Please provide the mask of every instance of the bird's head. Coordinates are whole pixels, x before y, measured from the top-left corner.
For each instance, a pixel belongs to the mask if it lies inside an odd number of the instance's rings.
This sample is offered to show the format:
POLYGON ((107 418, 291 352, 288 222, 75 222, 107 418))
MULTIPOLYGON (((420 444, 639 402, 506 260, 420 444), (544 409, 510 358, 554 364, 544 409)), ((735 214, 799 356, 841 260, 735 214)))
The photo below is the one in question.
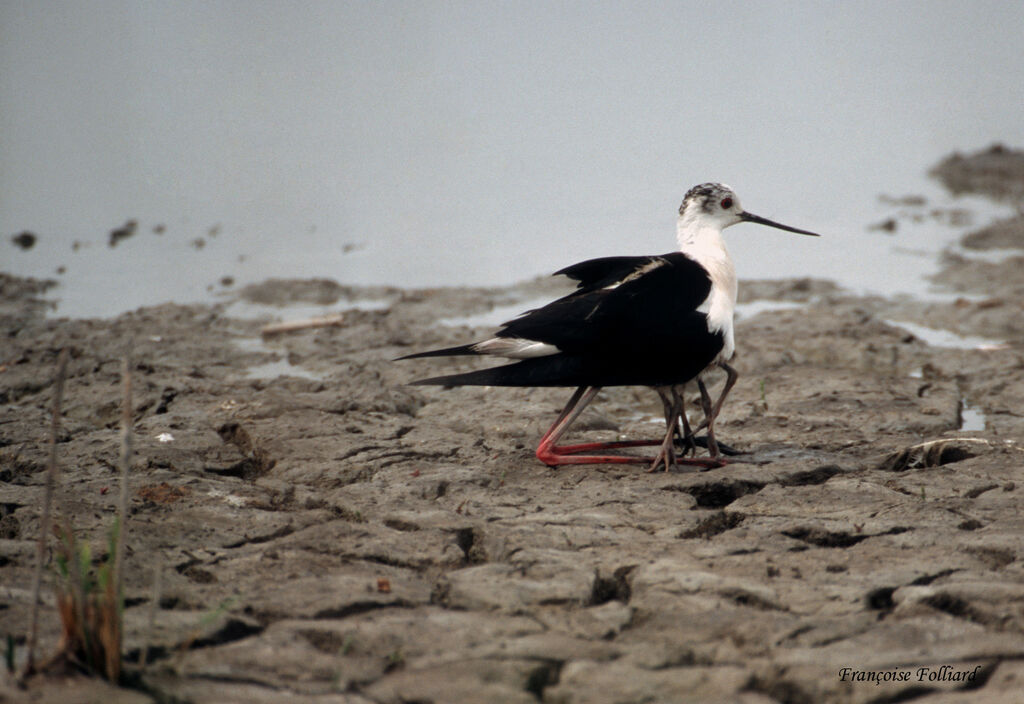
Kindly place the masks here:
POLYGON ((737 195, 729 186, 718 183, 705 183, 693 187, 685 195, 679 209, 680 223, 696 229, 711 227, 720 230, 739 222, 742 211, 737 195))
POLYGON ((719 183, 705 183, 693 187, 685 195, 679 209, 679 225, 680 235, 684 232, 696 232, 710 229, 718 232, 732 225, 742 222, 752 222, 804 235, 819 236, 815 233, 787 226, 753 214, 743 210, 736 194, 729 186, 719 183))

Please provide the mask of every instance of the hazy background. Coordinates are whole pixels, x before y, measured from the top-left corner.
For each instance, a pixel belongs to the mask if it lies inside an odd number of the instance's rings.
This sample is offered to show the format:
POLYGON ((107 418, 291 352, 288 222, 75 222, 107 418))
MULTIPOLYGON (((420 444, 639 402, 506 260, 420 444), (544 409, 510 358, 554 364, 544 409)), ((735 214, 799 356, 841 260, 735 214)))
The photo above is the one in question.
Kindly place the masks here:
POLYGON ((594 256, 666 252, 674 247, 674 214, 684 192, 695 183, 716 179, 733 185, 750 211, 828 235, 816 241, 749 225, 736 226, 728 235, 741 278, 811 275, 830 277, 863 290, 924 291, 922 276, 935 268, 934 252, 961 232, 930 219, 889 236, 865 228, 895 212, 878 195, 923 194, 930 204, 973 208, 982 224, 996 211, 974 200, 953 201, 925 177, 926 169, 952 150, 1024 144, 1024 3, 1014 2, 277 2, 61 2, 0 0, 0 269, 50 278, 63 265, 61 314, 106 314, 166 300, 199 300, 227 274, 240 284, 273 276, 326 276, 345 283, 420 285, 513 283, 594 256), (139 233, 110 250, 107 233, 131 217, 139 220, 139 233), (41 237, 30 252, 14 248, 8 237, 27 228, 41 237))

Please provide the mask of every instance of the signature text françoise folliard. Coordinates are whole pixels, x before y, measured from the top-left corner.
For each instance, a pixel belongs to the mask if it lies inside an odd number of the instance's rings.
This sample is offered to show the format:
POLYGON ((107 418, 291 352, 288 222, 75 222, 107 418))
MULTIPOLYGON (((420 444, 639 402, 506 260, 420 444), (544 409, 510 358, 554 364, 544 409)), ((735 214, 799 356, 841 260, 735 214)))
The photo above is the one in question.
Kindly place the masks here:
POLYGON ((839 669, 839 680, 843 682, 874 682, 877 686, 884 683, 917 682, 973 682, 977 677, 983 665, 978 665, 972 669, 957 669, 949 665, 943 665, 937 668, 925 666, 916 668, 881 670, 862 670, 846 667, 839 669))

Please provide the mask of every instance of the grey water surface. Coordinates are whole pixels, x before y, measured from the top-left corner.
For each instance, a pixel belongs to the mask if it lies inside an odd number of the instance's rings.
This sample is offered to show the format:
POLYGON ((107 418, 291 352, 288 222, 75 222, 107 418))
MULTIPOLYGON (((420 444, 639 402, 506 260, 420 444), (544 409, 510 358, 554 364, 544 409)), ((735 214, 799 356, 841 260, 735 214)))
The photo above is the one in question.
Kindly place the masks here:
POLYGON ((206 300, 214 292, 272 276, 329 277, 344 283, 416 286, 510 284, 594 256, 666 252, 674 247, 674 214, 686 188, 709 179, 732 184, 752 212, 827 235, 818 241, 745 224, 727 233, 741 279, 818 275, 862 291, 928 293, 926 275, 937 270, 936 253, 965 230, 932 209, 967 208, 979 226, 1001 211, 979 198, 951 198, 926 177, 927 168, 951 151, 1024 143, 1019 87, 1024 85, 1024 4, 1000 2, 379 2, 5 2, 0 13, 0 270, 60 279, 58 315, 107 315, 158 302, 206 300), (34 248, 21 251, 9 238, 27 229, 39 236, 34 248), (109 232, 136 219, 135 234, 109 247, 109 232), (880 200, 879 196, 924 195, 925 204, 910 207, 880 200), (892 235, 868 227, 899 214, 899 227, 892 235))

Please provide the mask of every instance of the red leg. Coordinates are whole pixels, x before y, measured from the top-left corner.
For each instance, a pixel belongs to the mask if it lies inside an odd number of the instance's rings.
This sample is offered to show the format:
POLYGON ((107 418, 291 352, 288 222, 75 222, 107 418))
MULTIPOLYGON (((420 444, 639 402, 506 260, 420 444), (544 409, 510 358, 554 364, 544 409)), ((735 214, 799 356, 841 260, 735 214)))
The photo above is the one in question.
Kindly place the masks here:
MULTIPOLYGON (((592 443, 563 446, 549 446, 544 454, 538 447, 537 458, 552 467, 571 464, 661 464, 661 457, 656 457, 633 455, 580 455, 574 453, 644 446, 661 445, 664 440, 639 440, 604 443, 592 443)), ((676 456, 673 464, 697 466, 707 468, 718 468, 725 464, 725 460, 707 457, 699 458, 680 458, 676 456)))
POLYGON ((558 466, 558 454, 555 450, 554 444, 564 433, 570 425, 597 393, 598 388, 581 386, 576 389, 555 421, 542 437, 536 451, 536 457, 546 464, 553 467, 558 466))
MULTIPOLYGON (((553 424, 541 439, 536 451, 537 458, 546 465, 553 467, 570 464, 647 464, 662 459, 661 455, 657 458, 622 455, 583 455, 575 454, 582 452, 664 444, 664 440, 641 440, 598 443, 588 443, 564 446, 555 445, 600 390, 600 387, 584 387, 580 386, 574 393, 553 424)), ((706 467, 717 467, 722 465, 716 460, 695 458, 676 462, 706 467)), ((671 439, 676 428, 671 428, 667 436, 671 439)))
POLYGON ((564 407, 555 421, 542 437, 539 444, 538 449, 548 441, 554 442, 565 431, 566 427, 558 428, 565 420, 579 403, 581 399, 588 390, 588 387, 580 386, 574 392, 564 407), (553 438, 551 436, 555 434, 557 429, 558 435, 553 438))

